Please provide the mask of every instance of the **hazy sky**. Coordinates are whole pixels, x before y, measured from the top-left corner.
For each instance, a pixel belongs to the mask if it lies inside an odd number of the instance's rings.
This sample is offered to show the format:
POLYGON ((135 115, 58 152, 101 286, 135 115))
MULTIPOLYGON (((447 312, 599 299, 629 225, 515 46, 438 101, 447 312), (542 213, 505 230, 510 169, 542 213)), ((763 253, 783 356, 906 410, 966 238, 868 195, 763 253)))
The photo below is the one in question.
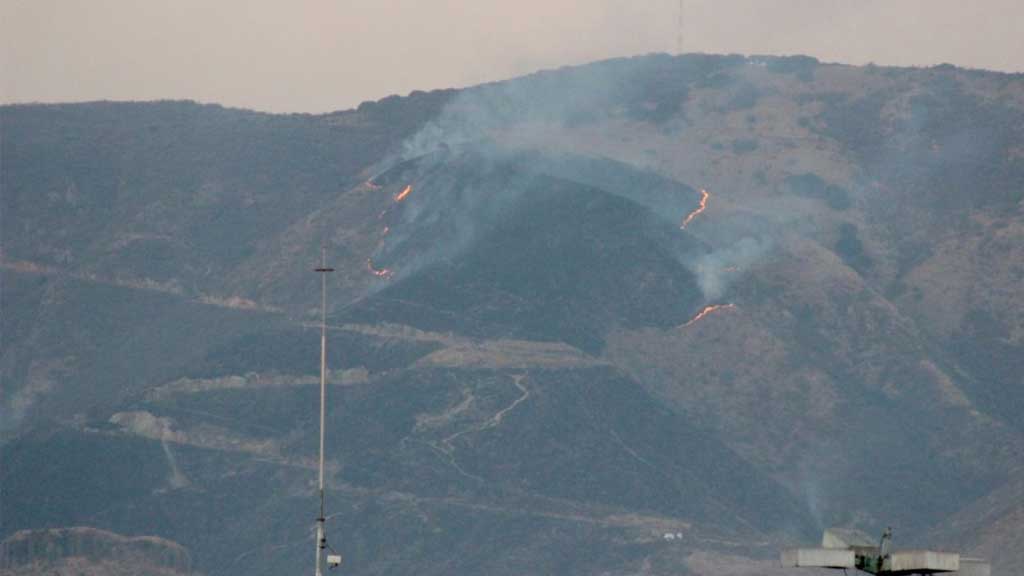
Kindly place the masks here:
MULTIPOLYGON (((462 86, 524 74, 532 71, 617 56, 676 51, 679 28, 679 0, 0 0, 0 75, 3 102, 44 101, 190 99, 263 110, 317 112, 348 108, 365 100, 422 89, 462 86)), ((761 54, 809 54, 825 61, 903 65, 929 65, 941 63, 1018 72, 1024 71, 1024 0, 685 0, 682 13, 682 47, 685 52, 761 54)))

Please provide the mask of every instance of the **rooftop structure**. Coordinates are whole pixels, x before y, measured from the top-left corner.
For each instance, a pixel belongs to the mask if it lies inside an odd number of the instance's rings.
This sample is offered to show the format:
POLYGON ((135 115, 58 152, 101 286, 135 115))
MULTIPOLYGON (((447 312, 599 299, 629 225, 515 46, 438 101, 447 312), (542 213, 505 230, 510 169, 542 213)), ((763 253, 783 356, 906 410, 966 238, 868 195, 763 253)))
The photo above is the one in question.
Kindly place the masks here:
POLYGON ((865 534, 857 530, 838 528, 830 528, 823 533, 821 547, 785 549, 780 553, 783 567, 809 567, 847 570, 854 569, 879 576, 904 576, 942 574, 957 574, 963 576, 991 576, 990 564, 983 560, 963 557, 958 553, 924 550, 892 551, 892 529, 886 529, 877 545, 865 534))

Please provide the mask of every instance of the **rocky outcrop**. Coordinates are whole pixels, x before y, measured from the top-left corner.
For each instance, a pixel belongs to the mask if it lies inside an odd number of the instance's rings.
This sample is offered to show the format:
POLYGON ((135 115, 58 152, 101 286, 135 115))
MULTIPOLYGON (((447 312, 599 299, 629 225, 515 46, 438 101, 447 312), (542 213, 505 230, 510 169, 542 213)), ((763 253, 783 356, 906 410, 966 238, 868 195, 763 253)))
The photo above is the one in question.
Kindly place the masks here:
POLYGON ((71 527, 41 530, 25 530, 14 533, 0 544, 0 574, 53 573, 117 574, 128 570, 124 573, 169 575, 191 574, 191 556, 186 548, 170 540, 152 536, 128 537, 92 527, 71 527))

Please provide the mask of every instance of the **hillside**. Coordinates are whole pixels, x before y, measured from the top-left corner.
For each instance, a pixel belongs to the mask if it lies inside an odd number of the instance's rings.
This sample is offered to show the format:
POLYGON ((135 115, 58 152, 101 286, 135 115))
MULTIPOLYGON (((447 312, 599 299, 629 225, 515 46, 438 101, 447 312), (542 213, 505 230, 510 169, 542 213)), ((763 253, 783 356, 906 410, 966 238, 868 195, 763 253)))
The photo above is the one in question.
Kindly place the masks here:
POLYGON ((0 546, 0 573, 13 575, 48 574, 107 575, 151 574, 161 576, 188 575, 191 571, 191 560, 187 552, 178 544, 156 537, 143 537, 129 538, 109 532, 85 527, 74 527, 65 529, 28 531, 20 531, 5 539, 0 546))
POLYGON ((993 558, 995 574, 1024 571, 1019 555, 999 552, 1022 545, 1019 500, 1024 443, 1024 76, 952 68, 904 69, 823 64, 809 58, 650 55, 546 72, 464 90, 415 93, 325 115, 270 115, 183 102, 8 106, 0 109, 2 403, 1 536, 74 526, 164 538, 182 547, 199 574, 280 573, 311 561, 316 444, 318 280, 311 272, 323 244, 338 272, 330 276, 328 535, 352 573, 785 574, 774 561, 778 547, 816 539, 823 527, 896 528, 902 543, 969 550, 993 558))

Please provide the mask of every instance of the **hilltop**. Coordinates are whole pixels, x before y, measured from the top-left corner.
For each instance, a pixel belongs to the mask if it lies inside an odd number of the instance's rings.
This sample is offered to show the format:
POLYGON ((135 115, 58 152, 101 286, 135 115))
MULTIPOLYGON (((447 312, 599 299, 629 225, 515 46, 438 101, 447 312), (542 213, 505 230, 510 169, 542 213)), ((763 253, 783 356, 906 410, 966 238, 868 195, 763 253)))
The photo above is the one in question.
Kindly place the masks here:
POLYGON ((329 536, 353 573, 520 573, 784 574, 775 561, 778 547, 817 538, 821 528, 839 524, 874 532, 892 524, 903 544, 959 548, 994 557, 996 573, 1024 570, 1019 557, 994 551, 1018 543, 1024 434, 1024 76, 940 66, 920 69, 827 65, 810 58, 649 55, 550 71, 462 90, 418 92, 324 115, 272 115, 185 102, 24 105, 2 107, 2 333, 2 538, 30 530, 85 526, 126 535, 161 537, 187 553, 193 571, 276 573, 311 562, 316 443, 318 258, 323 243, 337 272, 330 277, 329 536))

